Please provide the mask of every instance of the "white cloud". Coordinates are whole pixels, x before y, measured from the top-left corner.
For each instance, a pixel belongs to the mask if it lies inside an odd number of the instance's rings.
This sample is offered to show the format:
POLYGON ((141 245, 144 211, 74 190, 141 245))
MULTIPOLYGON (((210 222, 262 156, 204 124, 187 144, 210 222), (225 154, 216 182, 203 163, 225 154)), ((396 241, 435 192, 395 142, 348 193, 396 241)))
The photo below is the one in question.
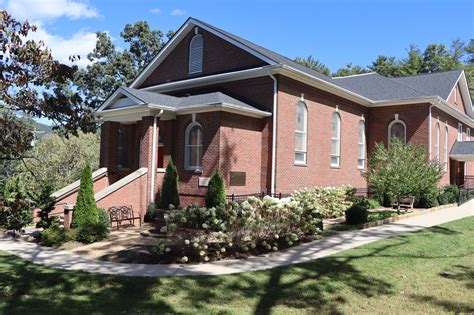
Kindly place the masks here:
POLYGON ((153 8, 155 9, 151 9, 150 12, 150 13, 157 14, 157 15, 161 13, 161 10, 157 8, 153 8))
POLYGON ((73 55, 78 55, 82 58, 75 63, 80 67, 84 67, 90 63, 86 56, 95 48, 97 37, 95 33, 82 30, 80 30, 68 38, 48 33, 39 22, 35 23, 38 27, 37 32, 31 32, 28 37, 36 41, 42 40, 49 49, 51 49, 53 57, 63 63, 70 64, 69 57, 73 55))
POLYGON ((28 19, 31 20, 40 20, 42 21, 56 19, 62 17, 66 17, 70 19, 90 18, 94 18, 99 16, 98 10, 92 6, 83 1, 71 0, 7 0, 6 5, 7 10, 14 17, 20 20, 28 19))
POLYGON ((184 10, 179 9, 175 9, 173 10, 172 10, 170 14, 173 16, 181 16, 186 14, 186 11, 184 10))

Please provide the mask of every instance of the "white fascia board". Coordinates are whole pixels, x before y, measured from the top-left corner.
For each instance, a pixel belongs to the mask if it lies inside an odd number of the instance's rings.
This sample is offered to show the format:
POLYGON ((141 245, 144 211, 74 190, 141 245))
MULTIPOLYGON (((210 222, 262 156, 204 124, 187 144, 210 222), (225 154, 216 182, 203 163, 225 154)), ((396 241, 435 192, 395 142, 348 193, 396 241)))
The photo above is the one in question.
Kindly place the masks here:
POLYGON ((140 99, 136 97, 121 87, 119 87, 112 95, 107 98, 104 102, 96 111, 97 113, 106 109, 116 101, 117 101, 120 95, 123 95, 131 99, 138 104, 144 104, 144 102, 140 99))
POLYGON ((454 160, 468 162, 474 162, 474 155, 462 154, 449 154, 449 157, 454 160))
POLYGON ((288 77, 304 83, 309 85, 315 87, 319 88, 334 94, 353 101, 363 105, 368 106, 373 102, 371 99, 367 98, 331 83, 314 76, 308 74, 294 68, 283 65, 281 70, 276 72, 276 74, 281 74, 288 77))
POLYGON ((278 68, 282 67, 278 65, 276 66, 266 66, 244 70, 232 72, 218 74, 195 78, 182 80, 174 82, 165 83, 153 86, 146 87, 139 90, 158 92, 164 92, 173 91, 177 89, 191 88, 203 86, 218 83, 222 83, 266 76, 270 73, 276 73, 278 68))
POLYGON ((183 24, 183 25, 171 39, 160 51, 157 55, 145 68, 132 83, 130 86, 132 88, 136 88, 148 78, 148 77, 161 63, 170 53, 181 41, 186 35, 190 31, 196 26, 201 28, 225 40, 251 54, 271 65, 277 64, 274 61, 248 47, 217 31, 191 18, 183 24))
POLYGON ((216 103, 212 104, 205 104, 179 109, 176 112, 177 115, 183 115, 195 113, 211 112, 216 111, 222 111, 251 117, 258 118, 268 117, 272 115, 271 113, 263 111, 256 109, 255 110, 251 109, 243 108, 232 104, 224 103, 216 103))

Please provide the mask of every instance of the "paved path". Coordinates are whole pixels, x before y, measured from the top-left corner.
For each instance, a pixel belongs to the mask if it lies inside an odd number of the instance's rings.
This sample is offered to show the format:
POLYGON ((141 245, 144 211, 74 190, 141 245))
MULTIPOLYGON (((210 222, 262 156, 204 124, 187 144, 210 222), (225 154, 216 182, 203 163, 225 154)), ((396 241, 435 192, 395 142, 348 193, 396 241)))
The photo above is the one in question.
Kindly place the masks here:
POLYGON ((275 253, 253 257, 243 260, 228 260, 196 265, 180 265, 176 264, 166 265, 125 264, 121 263, 106 262, 89 259, 70 252, 45 247, 12 238, 4 234, 0 234, 0 249, 34 263, 46 266, 68 270, 80 270, 95 273, 132 276, 173 276, 196 275, 218 275, 261 270, 304 262, 323 257, 383 239, 437 225, 474 215, 474 199, 459 207, 449 208, 392 223, 363 230, 341 232, 336 235, 300 245, 275 253))

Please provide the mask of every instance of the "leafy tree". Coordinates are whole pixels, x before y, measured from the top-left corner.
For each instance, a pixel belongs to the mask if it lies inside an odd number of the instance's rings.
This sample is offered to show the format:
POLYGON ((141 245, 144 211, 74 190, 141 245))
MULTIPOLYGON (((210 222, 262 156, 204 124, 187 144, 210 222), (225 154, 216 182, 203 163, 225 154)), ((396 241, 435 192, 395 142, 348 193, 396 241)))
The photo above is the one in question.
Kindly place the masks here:
POLYGON ((35 203, 36 207, 40 209, 37 213, 40 220, 36 225, 36 227, 40 227, 45 229, 50 227, 54 223, 59 223, 58 217, 54 216, 55 217, 50 217, 50 211, 54 210, 56 201, 52 194, 54 191, 54 185, 49 182, 45 182, 42 187, 40 191, 33 199, 35 203))
POLYGON ((419 74, 421 71, 423 60, 423 58, 420 51, 417 46, 412 44, 407 51, 408 55, 407 58, 403 59, 399 64, 400 69, 399 69, 401 77, 402 76, 411 76, 419 74))
POLYGON ((327 76, 331 75, 330 74, 330 69, 325 65, 317 59, 316 59, 310 55, 308 57, 304 58, 299 57, 295 58, 295 62, 299 63, 300 64, 327 76))
POLYGON ((171 204, 175 207, 178 207, 180 203, 179 196, 178 184, 179 178, 177 169, 172 160, 170 160, 167 166, 165 175, 164 175, 162 188, 161 192, 160 203, 160 207, 163 209, 168 209, 171 204))
POLYGON ((3 227, 9 230, 20 231, 32 221, 32 210, 34 205, 32 201, 21 188, 17 180, 4 187, 0 195, 0 227, 3 227))
MULTIPOLYGON (((419 199, 437 195, 437 183, 441 178, 443 173, 442 168, 438 161, 428 161, 424 147, 411 144, 405 144, 397 138, 392 138, 389 150, 381 143, 376 144, 375 148, 368 160, 368 166, 365 175, 369 184, 380 198, 386 195, 399 203, 401 197, 409 195, 415 196, 419 199)), ((400 210, 400 205, 397 209, 400 210)))
POLYGON ((24 185, 34 190, 40 188, 37 185, 43 182, 49 182, 54 184, 54 189, 59 189, 79 179, 83 170, 88 163, 93 170, 97 169, 99 164, 100 142, 99 138, 100 134, 85 133, 79 132, 77 136, 63 137, 57 134, 48 134, 38 141, 33 149, 29 152, 30 158, 24 159, 25 164, 18 167, 19 175, 22 179, 24 185))
MULTIPOLYGON (((80 96, 76 93, 69 93, 65 87, 74 77, 78 66, 70 66, 60 63, 52 57, 50 50, 45 47, 43 42, 35 42, 27 37, 30 32, 36 31, 36 27, 27 22, 21 23, 16 20, 6 11, 0 11, 0 35, 0 49, 3 53, 0 65, 0 109, 6 109, 16 113, 21 112, 36 118, 47 118, 54 122, 57 127, 63 127, 65 131, 74 133, 79 129, 86 131, 93 129, 94 124, 91 124, 92 111, 82 104, 80 96)), ((8 149, 14 151, 17 147, 12 147, 8 149)), ((70 59, 76 60, 75 56, 70 59)))
POLYGON ((224 182, 219 170, 220 169, 216 169, 210 179, 206 196, 206 207, 210 208, 218 206, 222 204, 226 205, 226 194, 224 182))
POLYGON ((81 178, 79 190, 73 214, 73 221, 72 223, 74 227, 82 228, 83 227, 97 224, 99 220, 98 209, 95 201, 93 187, 92 172, 91 168, 89 164, 87 164, 83 171, 81 178))
POLYGON ((400 72, 400 66, 395 57, 388 57, 383 55, 379 55, 375 61, 373 61, 371 66, 369 66, 369 69, 378 73, 379 74, 387 77, 391 77, 398 76, 400 72))
MULTIPOLYGON (((149 25, 146 21, 139 21, 134 24, 127 24, 120 35, 123 40, 130 47, 123 49, 117 49, 114 44, 109 34, 105 32, 97 32, 97 40, 95 49, 86 57, 92 62, 84 69, 78 71, 74 81, 84 98, 87 105, 93 108, 97 108, 104 100, 120 86, 131 84, 138 74, 153 58, 165 44, 165 35, 159 30, 151 29, 149 25)), ((171 38, 174 32, 170 31, 166 34, 166 38, 171 38)))
POLYGON ((369 70, 357 65, 355 66, 352 65, 352 63, 349 63, 343 68, 338 69, 334 74, 333 72, 333 76, 338 77, 353 75, 366 73, 370 72, 369 70))
POLYGON ((474 40, 472 39, 471 39, 469 44, 465 47, 465 52, 467 56, 465 61, 466 63, 465 67, 466 75, 470 84, 470 90, 471 98, 474 99, 474 40))

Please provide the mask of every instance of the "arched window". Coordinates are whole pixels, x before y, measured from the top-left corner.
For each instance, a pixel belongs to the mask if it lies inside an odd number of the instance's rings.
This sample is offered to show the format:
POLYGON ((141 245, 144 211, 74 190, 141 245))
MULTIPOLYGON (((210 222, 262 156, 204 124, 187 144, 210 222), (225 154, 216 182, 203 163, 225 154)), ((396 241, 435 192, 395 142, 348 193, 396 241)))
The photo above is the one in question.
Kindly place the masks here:
POLYGON ((332 114, 332 126, 331 147, 331 166, 334 167, 339 167, 340 163, 340 131, 341 119, 340 115, 336 112, 332 114))
POLYGON ((440 160, 440 125, 438 122, 436 125, 435 143, 435 160, 436 158, 439 162, 440 160))
POLYGON ((447 125, 445 128, 444 141, 443 151, 444 161, 444 171, 447 171, 448 169, 448 149, 449 133, 447 125))
POLYGON ((202 143, 203 139, 202 132, 202 128, 200 124, 196 122, 192 122, 186 129, 185 136, 185 169, 190 170, 202 170, 202 153, 203 145, 202 143))
POLYGON ((360 120, 359 122, 358 129, 358 135, 359 133, 358 142, 358 168, 362 169, 365 168, 366 146, 365 128, 365 124, 364 120, 360 120))
POLYGON ((304 102, 300 102, 296 105, 295 126, 295 164, 306 164, 307 146, 307 108, 304 102))
POLYGON ((389 146, 392 139, 393 138, 397 138, 406 143, 406 126, 404 122, 400 120, 394 120, 389 124, 388 131, 388 138, 389 146))
POLYGON ((190 74, 202 72, 203 58, 203 38, 201 34, 196 34, 191 40, 189 48, 189 72, 190 74))

